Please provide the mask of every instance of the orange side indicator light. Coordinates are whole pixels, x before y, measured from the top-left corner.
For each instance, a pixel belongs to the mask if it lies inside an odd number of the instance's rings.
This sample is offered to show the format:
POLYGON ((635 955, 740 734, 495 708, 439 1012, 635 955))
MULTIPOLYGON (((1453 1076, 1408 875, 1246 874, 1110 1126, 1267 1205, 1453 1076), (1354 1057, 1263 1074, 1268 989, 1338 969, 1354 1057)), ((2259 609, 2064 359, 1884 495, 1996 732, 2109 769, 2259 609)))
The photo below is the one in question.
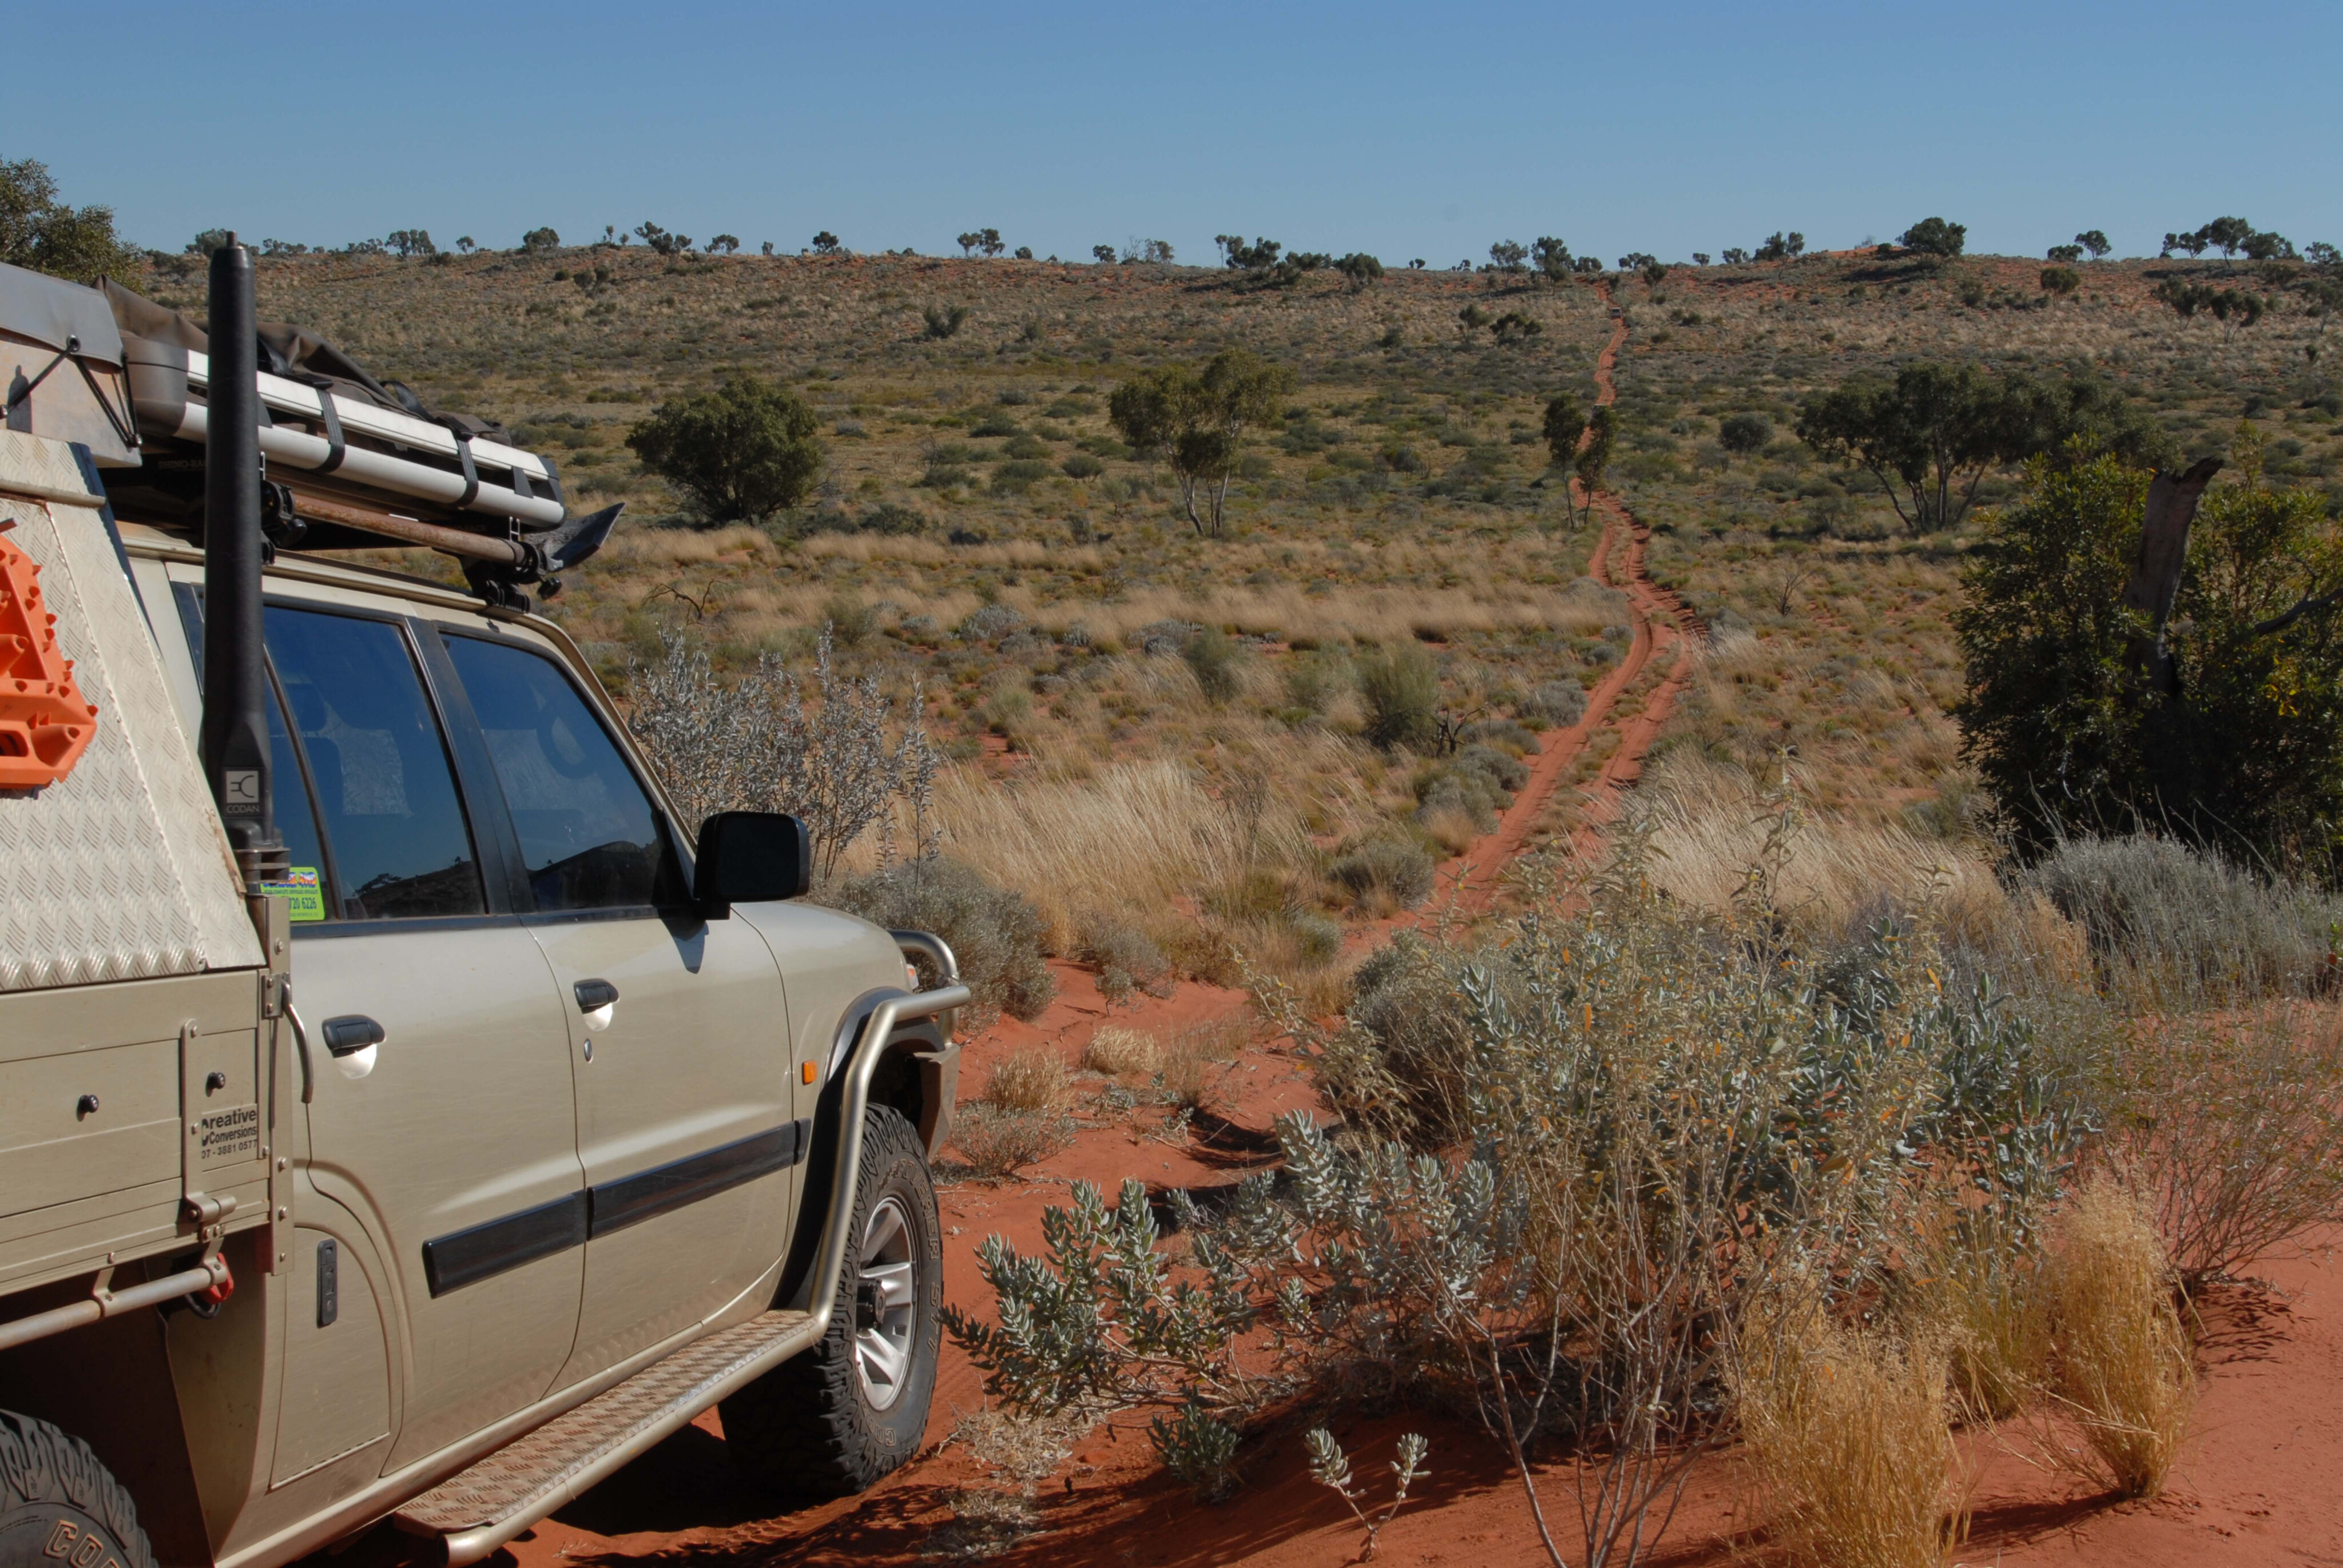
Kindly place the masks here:
POLYGON ((819 1070, 816 1062, 809 1060, 802 1063, 800 1070, 801 1081, 804 1084, 810 1085, 816 1082, 819 1075, 819 1070))

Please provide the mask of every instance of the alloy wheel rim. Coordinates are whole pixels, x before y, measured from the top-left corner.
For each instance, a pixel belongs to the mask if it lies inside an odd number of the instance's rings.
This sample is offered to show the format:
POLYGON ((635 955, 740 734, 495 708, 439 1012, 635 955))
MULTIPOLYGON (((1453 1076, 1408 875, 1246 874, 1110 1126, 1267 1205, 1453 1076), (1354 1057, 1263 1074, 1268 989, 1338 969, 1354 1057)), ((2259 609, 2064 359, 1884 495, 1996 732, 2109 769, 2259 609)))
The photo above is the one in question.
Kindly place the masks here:
POLYGON ((862 1240, 855 1302, 854 1361, 866 1401, 873 1409, 888 1410, 900 1398, 911 1370, 918 1292, 917 1270, 910 1216, 900 1200, 891 1196, 882 1201, 871 1214, 862 1240))

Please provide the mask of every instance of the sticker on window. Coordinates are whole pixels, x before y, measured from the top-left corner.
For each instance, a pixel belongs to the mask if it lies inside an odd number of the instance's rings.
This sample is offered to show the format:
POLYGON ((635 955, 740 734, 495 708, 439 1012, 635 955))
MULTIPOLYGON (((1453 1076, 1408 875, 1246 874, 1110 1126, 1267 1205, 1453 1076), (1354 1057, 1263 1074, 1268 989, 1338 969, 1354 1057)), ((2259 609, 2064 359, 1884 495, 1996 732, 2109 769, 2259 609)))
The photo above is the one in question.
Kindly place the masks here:
POLYGON ((286 881, 263 884, 268 896, 286 898, 289 903, 288 917, 292 923, 323 921, 327 918, 317 868, 292 867, 286 881))

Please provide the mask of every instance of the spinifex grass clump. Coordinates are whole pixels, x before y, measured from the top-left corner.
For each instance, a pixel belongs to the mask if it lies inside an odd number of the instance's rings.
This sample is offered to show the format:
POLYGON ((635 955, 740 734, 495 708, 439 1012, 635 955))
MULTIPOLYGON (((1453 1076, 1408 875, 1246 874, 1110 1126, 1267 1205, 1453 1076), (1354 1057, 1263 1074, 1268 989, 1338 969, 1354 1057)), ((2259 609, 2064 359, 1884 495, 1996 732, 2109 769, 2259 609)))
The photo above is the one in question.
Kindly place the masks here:
POLYGON ((1739 1426, 1755 1470, 1774 1495, 1776 1519, 1805 1558, 1840 1568, 1936 1568, 1959 1531, 1957 1506, 1951 1487, 1956 1457, 1948 1425, 1946 1366, 1941 1350, 1925 1341, 1837 1325, 1806 1301, 1792 1305, 1768 1302, 1744 1329, 1731 1380, 1739 1426))
POLYGON ((2135 1198, 2110 1181, 2087 1185, 2065 1208, 2052 1255, 2050 1281, 2057 1390, 2063 1405, 2080 1427, 2104 1479, 2125 1496, 2151 1496, 2160 1492, 2178 1451, 2197 1394, 2187 1341, 2174 1307, 2170 1269, 2150 1221, 2135 1198))

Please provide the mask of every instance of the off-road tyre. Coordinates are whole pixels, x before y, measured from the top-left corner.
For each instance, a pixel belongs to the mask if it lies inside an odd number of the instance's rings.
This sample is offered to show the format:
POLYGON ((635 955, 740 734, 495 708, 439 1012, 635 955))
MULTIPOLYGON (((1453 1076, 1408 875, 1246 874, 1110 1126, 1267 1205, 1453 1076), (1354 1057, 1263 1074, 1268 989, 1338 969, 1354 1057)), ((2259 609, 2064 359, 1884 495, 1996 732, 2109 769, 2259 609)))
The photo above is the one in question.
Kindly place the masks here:
POLYGON ((156 1568, 155 1559, 129 1494, 83 1442, 42 1421, 0 1411, 0 1568, 156 1568))
MULTIPOLYGON (((720 1404, 726 1442, 749 1481, 791 1501, 820 1501, 865 1491, 917 1452, 926 1425, 940 1346, 941 1230, 923 1145, 911 1123, 890 1106, 867 1109, 847 1260, 827 1332, 820 1342, 720 1404), (908 1362, 896 1395, 882 1408, 873 1403, 856 1355, 860 1260, 872 1217, 891 1201, 903 1219, 913 1282, 908 1362)), ((799 1222, 820 1224, 820 1215, 809 1213, 799 1222)))

